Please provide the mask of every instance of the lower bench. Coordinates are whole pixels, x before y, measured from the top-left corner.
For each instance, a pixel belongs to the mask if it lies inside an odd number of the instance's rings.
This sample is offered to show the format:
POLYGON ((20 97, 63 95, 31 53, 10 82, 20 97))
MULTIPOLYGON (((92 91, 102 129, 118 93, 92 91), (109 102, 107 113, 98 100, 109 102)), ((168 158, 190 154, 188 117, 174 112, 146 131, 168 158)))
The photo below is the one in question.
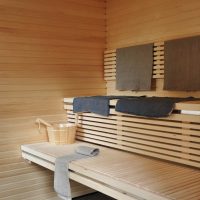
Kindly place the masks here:
MULTIPOLYGON (((99 146, 100 150, 100 154, 98 156, 90 158, 78 160, 71 162, 69 166, 70 174, 70 179, 103 193, 116 199, 125 200, 169 200, 173 199, 182 200, 198 200, 200 195, 200 174, 198 169, 160 160, 122 151, 99 146)), ((22 145, 22 156, 26 159, 31 161, 51 170, 54 170, 54 165, 56 157, 62 156, 74 149, 74 145, 78 145, 81 143, 77 143, 72 145, 62 145, 58 146, 47 143, 37 143, 39 144, 22 145)), ((93 146, 97 146, 87 143, 86 145, 93 146)))

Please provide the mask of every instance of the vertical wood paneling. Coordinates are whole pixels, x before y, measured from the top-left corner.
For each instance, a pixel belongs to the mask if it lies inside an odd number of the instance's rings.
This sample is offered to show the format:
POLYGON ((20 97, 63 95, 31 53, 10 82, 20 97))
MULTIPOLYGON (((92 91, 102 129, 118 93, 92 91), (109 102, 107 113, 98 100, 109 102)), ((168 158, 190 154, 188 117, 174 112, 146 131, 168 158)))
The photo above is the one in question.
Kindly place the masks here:
POLYGON ((0 199, 5 200, 18 200, 39 199, 43 200, 53 198, 55 194, 52 189, 52 180, 51 173, 36 166, 31 166, 26 163, 20 158, 20 145, 26 143, 45 141, 47 140, 46 133, 39 134, 34 123, 36 117, 41 117, 48 120, 53 121, 57 119, 65 119, 63 104, 63 98, 72 96, 105 94, 105 83, 103 80, 103 52, 105 48, 105 2, 100 0, 27 0, 0 0, 0 111, 0 199))

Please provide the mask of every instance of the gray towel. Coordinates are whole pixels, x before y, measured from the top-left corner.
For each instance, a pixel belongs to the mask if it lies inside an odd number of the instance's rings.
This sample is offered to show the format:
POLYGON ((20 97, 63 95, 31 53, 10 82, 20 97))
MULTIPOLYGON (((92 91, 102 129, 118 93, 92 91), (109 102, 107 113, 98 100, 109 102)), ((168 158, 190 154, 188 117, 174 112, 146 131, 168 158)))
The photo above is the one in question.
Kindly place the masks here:
POLYGON ((196 36, 194 37, 193 37, 178 39, 165 42, 165 57, 164 55, 165 62, 164 60, 165 65, 164 88, 165 90, 184 91, 199 91, 200 89, 200 36, 196 36))
POLYGON ((121 90, 134 90, 138 91, 147 90, 151 90, 152 71, 153 65, 153 42, 152 44, 148 44, 129 47, 117 49, 116 73, 116 89, 121 90))
POLYGON ((160 117, 165 117, 169 116, 172 112, 176 103, 186 101, 191 101, 200 100, 197 98, 189 97, 185 98, 173 97, 140 97, 136 98, 132 98, 122 99, 118 100, 118 101, 115 108, 116 111, 129 114, 141 116, 146 117, 153 117, 151 118, 160 117))
POLYGON ((74 160, 83 159, 81 158, 86 158, 98 155, 99 151, 99 149, 85 146, 78 146, 75 150, 74 154, 64 156, 57 158, 56 159, 55 164, 54 183, 54 188, 57 193, 59 197, 65 200, 71 200, 71 192, 69 179, 68 168, 70 162, 74 160))
POLYGON ((74 113, 83 112, 89 112, 105 116, 109 116, 110 112, 110 106, 109 104, 110 100, 116 99, 127 98, 127 97, 131 98, 131 96, 89 96, 87 97, 78 97, 74 98, 73 103, 73 111, 74 113))

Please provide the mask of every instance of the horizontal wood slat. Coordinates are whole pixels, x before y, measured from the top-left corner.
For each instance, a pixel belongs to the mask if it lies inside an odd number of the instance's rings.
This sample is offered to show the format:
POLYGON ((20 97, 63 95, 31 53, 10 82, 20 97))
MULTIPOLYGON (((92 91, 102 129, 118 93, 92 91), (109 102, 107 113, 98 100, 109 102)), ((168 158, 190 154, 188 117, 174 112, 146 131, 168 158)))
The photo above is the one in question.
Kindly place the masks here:
POLYGON ((137 95, 158 96, 170 96, 181 97, 179 96, 185 97, 189 96, 200 97, 200 93, 197 91, 198 92, 173 91, 169 91, 163 90, 164 80, 164 42, 156 42, 154 43, 153 62, 152 83, 152 87, 150 91, 122 91, 116 90, 116 50, 106 51, 104 53, 104 79, 107 83, 107 95, 126 95, 131 96, 129 95, 134 95, 139 96, 137 95))
MULTIPOLYGON (((184 102, 182 103, 176 103, 175 109, 179 111, 179 115, 175 113, 168 117, 164 118, 148 118, 130 115, 116 112, 113 108, 110 108, 110 115, 106 117, 90 113, 79 113, 79 125, 77 131, 77 139, 84 141, 95 143, 124 150, 155 157, 172 161, 196 167, 200 167, 200 115, 189 115, 181 114, 181 109, 200 109, 200 102, 184 102)), ((72 99, 64 99, 65 104, 64 108, 66 109, 69 123, 74 123, 75 117, 73 112, 72 99)), ((111 100, 109 105, 115 106, 117 100, 111 100)))
MULTIPOLYGON (((99 146, 100 155, 92 157, 91 158, 72 161, 69 165, 70 172, 69 175, 70 179, 74 180, 87 186, 110 196, 115 199, 126 200, 138 200, 142 199, 153 200, 167 200, 176 199, 177 195, 181 200, 186 196, 185 200, 191 200, 195 193, 200 194, 197 186, 200 184, 200 177, 199 170, 197 169, 175 164, 170 162, 164 162, 160 160, 116 150, 99 146), (186 187, 191 189, 185 191, 186 187)), ((65 152, 68 152, 80 145, 84 145, 98 147, 94 145, 87 143, 83 143, 77 142, 77 144, 61 146, 53 146, 47 143, 40 143, 22 146, 22 156, 27 159, 42 166, 51 170, 54 170, 54 164, 56 157, 65 155, 65 152)), ((108 145, 111 147, 124 148, 122 145, 118 147, 119 143, 104 143, 100 140, 97 140, 101 134, 105 137, 108 135, 104 133, 95 134, 91 138, 87 137, 87 134, 93 134, 93 130, 87 130, 87 132, 82 132, 78 138, 85 141, 97 143, 103 145, 108 145)), ((127 149, 129 151, 128 146, 127 149)))
MULTIPOLYGON (((154 47, 153 70, 153 74, 152 78, 157 79, 163 79, 164 77, 164 42, 156 42, 158 43, 154 43, 154 47)), ((112 50, 108 51, 105 51, 104 54, 104 79, 107 81, 115 81, 116 79, 116 50, 112 50)))
MULTIPOLYGON (((39 134, 35 121, 38 116, 48 121, 61 119, 66 120, 64 113, 62 101, 64 97, 76 96, 97 95, 105 94, 106 90, 105 82, 103 79, 103 58, 102 54, 105 49, 105 1, 97 0, 78 1, 70 0, 59 1, 39 0, 13 0, 9 1, 0 1, 0 112, 0 200, 49 200, 57 196, 53 189, 53 179, 52 174, 40 167, 29 165, 20 159, 20 145, 47 141, 47 134, 44 126, 42 129, 42 134, 39 134)), ((81 192, 75 192, 76 196, 81 192)))

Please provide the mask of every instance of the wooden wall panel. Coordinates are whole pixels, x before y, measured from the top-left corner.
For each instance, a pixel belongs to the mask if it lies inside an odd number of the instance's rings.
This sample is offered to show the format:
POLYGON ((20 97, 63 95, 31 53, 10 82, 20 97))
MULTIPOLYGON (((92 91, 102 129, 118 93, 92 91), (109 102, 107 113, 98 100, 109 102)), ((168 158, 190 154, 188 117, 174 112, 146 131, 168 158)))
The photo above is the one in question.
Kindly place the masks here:
POLYGON ((20 145, 26 143, 38 142, 48 140, 44 129, 44 134, 39 134, 34 122, 37 116, 52 121, 65 118, 63 106, 63 98, 73 96, 104 94, 106 85, 103 79, 103 52, 105 48, 105 2, 100 0, 27 0, 0 0, 0 111, 0 199, 5 200, 19 200, 42 199, 42 200, 54 198, 55 194, 52 189, 52 173, 33 165, 29 165, 22 160, 20 154, 20 145))
POLYGON ((164 57, 165 56, 164 49, 164 42, 156 42, 158 43, 154 43, 153 64, 152 82, 152 86, 150 91, 120 91, 116 89, 116 50, 106 50, 104 54, 104 79, 106 80, 107 84, 107 94, 110 95, 110 94, 114 95, 132 95, 139 96, 143 95, 150 96, 166 96, 183 97, 187 97, 192 96, 200 98, 200 91, 171 91, 163 90, 165 72, 165 68, 164 57))
POLYGON ((105 43, 105 6, 103 2, 97 1, 75 1, 71 0, 67 1, 50 1, 45 0, 41 1, 23 1, 12 0, 6 1, 0 0, 0 58, 0 95, 3 100, 3 110, 0 109, 0 115, 2 118, 20 116, 29 116, 47 113, 52 114, 56 112, 62 112, 62 107, 60 107, 60 103, 63 97, 70 96, 99 94, 104 93, 105 87, 102 70, 103 60, 103 51, 105 43), (46 105, 46 98, 49 99, 52 111, 46 105), (13 94, 15 94, 14 101, 10 99, 13 94), (32 98, 28 97, 30 94, 35 93, 32 98), (23 106, 25 111, 21 112, 23 106))
MULTIPOLYGON (((107 64, 110 65, 115 65, 115 55, 109 52, 115 51, 115 49, 122 47, 127 47, 133 45, 149 43, 162 43, 166 40, 191 36, 200 35, 200 1, 196 0, 186 1, 188 0, 179 0, 175 1, 169 0, 154 0, 150 1, 146 0, 107 0, 107 50, 105 54, 110 54, 105 56, 105 62, 106 70, 113 70, 108 72, 112 74, 115 71, 113 67, 106 66, 106 59, 113 59, 113 64, 107 64)), ((153 80, 151 91, 142 92, 124 91, 119 91, 115 89, 115 80, 107 80, 107 95, 137 95, 160 96, 179 96, 184 97, 191 96, 200 97, 200 92, 168 91, 163 91, 163 77, 153 80)), ((158 61, 164 65, 164 57, 158 61)), ((163 49, 162 45, 159 47, 163 49)), ((154 64, 155 66, 156 61, 155 59, 154 64)))
POLYGON ((200 21, 199 23, 200 15, 200 1, 196 0, 176 0, 178 1, 166 0, 161 1, 159 0, 151 0, 153 1, 145 0, 107 0, 107 48, 111 49, 133 45, 151 42, 163 41, 168 39, 184 37, 193 35, 200 34, 200 21))

